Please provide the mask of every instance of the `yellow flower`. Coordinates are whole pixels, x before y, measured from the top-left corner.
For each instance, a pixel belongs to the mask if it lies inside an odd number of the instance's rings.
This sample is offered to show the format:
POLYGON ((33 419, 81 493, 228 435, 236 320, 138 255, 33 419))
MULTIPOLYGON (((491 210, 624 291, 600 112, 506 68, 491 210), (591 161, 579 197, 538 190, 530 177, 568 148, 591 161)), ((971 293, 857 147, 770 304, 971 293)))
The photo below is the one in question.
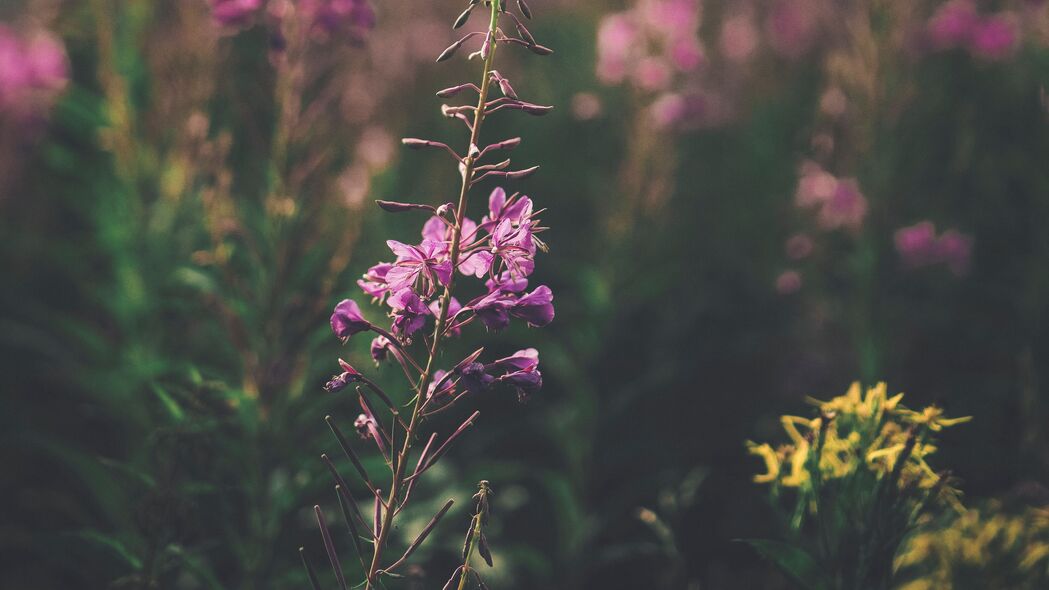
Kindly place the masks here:
POLYGON ((769 444, 765 443, 760 445, 751 441, 747 441, 746 445, 749 452, 760 457, 764 460, 766 468, 766 473, 762 474, 757 474, 753 476, 753 481, 757 483, 769 483, 774 481, 779 477, 780 471, 780 460, 776 453, 769 444))
POLYGON ((943 410, 936 406, 929 406, 920 412, 900 408, 897 412, 901 419, 909 423, 922 425, 926 425, 929 429, 935 432, 941 431, 945 427, 949 427, 958 424, 967 422, 971 420, 971 416, 949 419, 943 417, 943 410))
POLYGON ((861 386, 859 382, 853 382, 845 394, 827 402, 823 402, 810 398, 810 402, 816 403, 824 413, 833 412, 850 415, 854 415, 861 419, 866 420, 873 418, 876 422, 880 421, 884 412, 894 410, 903 396, 902 392, 888 399, 887 394, 887 385, 882 381, 867 390, 865 396, 861 396, 861 386))
POLYGON ((809 478, 809 473, 805 467, 807 462, 809 450, 808 443, 804 443, 803 446, 793 448, 790 454, 790 474, 781 480, 782 485, 789 487, 798 487, 805 483, 809 478))

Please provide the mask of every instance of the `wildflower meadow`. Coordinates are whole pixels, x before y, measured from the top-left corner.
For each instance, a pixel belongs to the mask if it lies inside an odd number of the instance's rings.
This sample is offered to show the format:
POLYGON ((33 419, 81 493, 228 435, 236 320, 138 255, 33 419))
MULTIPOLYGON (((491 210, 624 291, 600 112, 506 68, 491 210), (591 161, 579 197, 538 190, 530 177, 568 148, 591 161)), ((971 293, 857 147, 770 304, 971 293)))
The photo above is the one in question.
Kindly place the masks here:
POLYGON ((293 589, 1042 590, 1049 586, 1049 3, 1042 0, 442 0, 394 5, 373 0, 13 0, 0 4, 0 376, 6 393, 0 398, 0 589, 242 590, 293 589))

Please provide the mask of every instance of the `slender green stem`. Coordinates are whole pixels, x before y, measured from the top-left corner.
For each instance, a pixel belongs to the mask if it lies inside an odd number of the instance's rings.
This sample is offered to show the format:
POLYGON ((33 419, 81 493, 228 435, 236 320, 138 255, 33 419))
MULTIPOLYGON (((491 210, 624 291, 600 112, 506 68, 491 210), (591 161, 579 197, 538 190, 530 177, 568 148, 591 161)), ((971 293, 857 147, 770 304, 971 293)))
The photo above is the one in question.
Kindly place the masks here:
POLYGON ((447 319, 461 247, 461 233, 470 187, 473 181, 476 162, 476 152, 473 148, 478 142, 490 85, 490 75, 496 48, 495 37, 500 9, 500 0, 492 0, 489 33, 484 40, 487 44, 479 95, 469 142, 463 163, 462 182, 451 239, 450 260, 453 271, 440 300, 440 307, 426 365, 419 382, 403 445, 396 461, 385 512, 378 537, 375 541, 372 561, 367 571, 366 588, 371 589, 375 582, 376 573, 380 567, 382 554, 387 541, 397 506, 397 497, 404 483, 404 466, 411 450, 417 427, 421 421, 420 410, 433 375, 435 363, 447 319))

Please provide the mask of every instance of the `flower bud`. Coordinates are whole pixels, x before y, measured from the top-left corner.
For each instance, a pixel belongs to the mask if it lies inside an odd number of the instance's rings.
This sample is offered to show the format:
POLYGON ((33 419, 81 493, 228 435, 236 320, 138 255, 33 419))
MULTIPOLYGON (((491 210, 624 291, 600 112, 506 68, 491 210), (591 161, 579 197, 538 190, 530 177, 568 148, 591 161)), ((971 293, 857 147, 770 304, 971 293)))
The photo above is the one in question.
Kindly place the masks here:
POLYGON ((458 29, 465 25, 468 20, 471 13, 475 5, 472 4, 464 10, 457 18, 453 25, 453 29, 458 29))

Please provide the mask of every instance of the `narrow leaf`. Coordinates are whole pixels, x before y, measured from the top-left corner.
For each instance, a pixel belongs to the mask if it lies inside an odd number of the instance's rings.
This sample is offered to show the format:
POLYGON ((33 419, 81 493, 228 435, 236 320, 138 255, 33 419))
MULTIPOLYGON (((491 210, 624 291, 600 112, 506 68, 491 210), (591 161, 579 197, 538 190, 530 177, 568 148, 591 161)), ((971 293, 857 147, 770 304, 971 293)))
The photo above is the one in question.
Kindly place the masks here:
POLYGON ((770 561, 800 586, 806 590, 829 590, 830 586, 818 562, 810 555, 802 549, 780 541, 757 539, 744 539, 740 541, 752 546, 757 552, 770 561))

